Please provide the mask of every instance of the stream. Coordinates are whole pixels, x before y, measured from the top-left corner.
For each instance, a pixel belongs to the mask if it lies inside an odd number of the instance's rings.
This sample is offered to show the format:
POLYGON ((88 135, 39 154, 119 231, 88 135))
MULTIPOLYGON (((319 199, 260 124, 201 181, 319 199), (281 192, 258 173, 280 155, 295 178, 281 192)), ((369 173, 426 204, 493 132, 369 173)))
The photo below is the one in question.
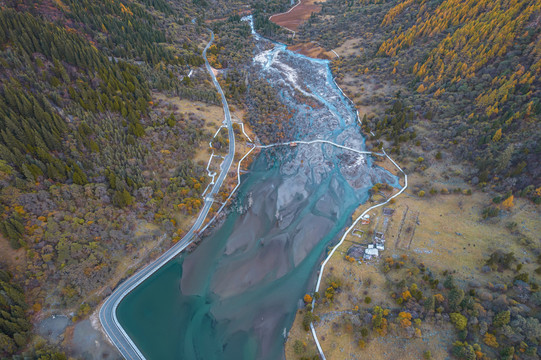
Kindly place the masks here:
MULTIPOLYGON (((385 182, 399 188, 398 179, 380 167, 374 166, 370 158, 327 144, 316 144, 281 147, 279 157, 263 149, 242 179, 235 202, 223 223, 215 228, 192 253, 181 255, 168 263, 130 293, 119 305, 117 315, 122 326, 148 360, 190 359, 284 359, 284 346, 287 334, 304 294, 312 291, 319 265, 328 248, 351 222, 351 215, 357 207, 368 199, 368 193, 373 184, 385 182)), ((287 50, 285 45, 269 41, 253 31, 256 48, 251 66, 279 92, 281 102, 294 113, 292 120, 296 140, 326 140, 364 151, 364 142, 354 108, 334 82, 328 61, 310 58, 287 50)))

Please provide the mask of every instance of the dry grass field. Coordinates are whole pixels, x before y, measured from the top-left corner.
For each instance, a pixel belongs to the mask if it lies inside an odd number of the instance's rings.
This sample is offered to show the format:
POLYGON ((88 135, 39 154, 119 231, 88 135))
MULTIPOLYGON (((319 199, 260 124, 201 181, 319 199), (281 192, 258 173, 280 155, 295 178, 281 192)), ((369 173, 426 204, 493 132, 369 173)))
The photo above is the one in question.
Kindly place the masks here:
POLYGON ((311 15, 312 13, 316 13, 320 11, 322 7, 318 4, 325 1, 318 0, 300 0, 300 4, 296 5, 291 11, 284 13, 271 16, 270 20, 278 25, 279 25, 293 31, 297 31, 300 25, 304 23, 311 15))
MULTIPOLYGON (((348 236, 328 263, 323 276, 322 288, 326 287, 330 280, 338 278, 342 281, 341 291, 336 294, 332 303, 316 306, 314 312, 321 320, 315 323, 318 337, 328 359, 422 359, 424 351, 430 350, 434 359, 446 359, 450 344, 457 339, 451 324, 423 323, 421 327, 422 338, 411 337, 403 333, 392 323, 388 336, 372 338, 364 349, 359 348, 358 339, 351 330, 353 315, 371 309, 376 305, 392 310, 397 305, 390 296, 389 280, 399 281, 401 276, 406 277, 405 271, 388 275, 381 270, 386 257, 398 258, 404 256, 415 259, 416 263, 423 263, 435 273, 441 273, 446 270, 456 270, 455 277, 459 283, 466 283, 474 280, 482 284, 495 283, 505 283, 510 280, 498 272, 483 273, 482 266, 490 254, 496 250, 512 251, 527 271, 532 271, 535 267, 533 254, 525 250, 525 244, 529 241, 536 241, 541 229, 541 222, 537 207, 527 200, 516 200, 513 209, 502 210, 498 217, 484 220, 481 216, 482 209, 491 202, 491 194, 474 191, 472 195, 456 193, 429 195, 427 187, 428 178, 431 186, 440 190, 451 183, 455 187, 467 188, 467 184, 459 184, 456 179, 444 179, 440 176, 443 165, 423 174, 413 174, 408 177, 410 188, 385 208, 395 210, 388 218, 386 226, 382 207, 370 211, 371 224, 355 226, 359 230, 348 236), (348 250, 352 245, 373 243, 374 232, 383 232, 386 240, 384 250, 377 259, 352 262, 345 258, 348 250), (419 187, 427 190, 425 197, 418 197, 419 187), (518 224, 513 230, 509 230, 509 223, 518 224), (372 300, 368 305, 364 300, 367 296, 372 300)), ((302 326, 303 310, 299 310, 289 336, 286 348, 286 359, 299 359, 293 348, 297 340, 306 344, 306 354, 315 353, 315 345, 310 332, 305 332, 302 326)), ((372 205, 369 201, 358 209, 352 218, 359 215, 362 210, 372 205)), ((371 201, 381 201, 381 197, 371 201)))

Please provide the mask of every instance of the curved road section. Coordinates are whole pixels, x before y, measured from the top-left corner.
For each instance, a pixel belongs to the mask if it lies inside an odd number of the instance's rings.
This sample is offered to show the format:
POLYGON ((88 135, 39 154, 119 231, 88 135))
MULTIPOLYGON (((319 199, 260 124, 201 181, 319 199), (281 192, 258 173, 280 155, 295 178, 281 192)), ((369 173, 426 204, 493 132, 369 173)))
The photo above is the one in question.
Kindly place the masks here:
POLYGON ((221 165, 221 171, 212 189, 206 196, 204 200, 204 206, 192 227, 183 238, 153 262, 139 271, 120 285, 114 291, 106 300, 100 309, 99 314, 100 321, 105 331, 112 342, 118 349, 124 358, 129 360, 133 359, 142 360, 146 358, 144 356, 122 327, 117 318, 116 313, 117 307, 125 296, 165 264, 176 256, 188 246, 193 241, 193 237, 195 233, 202 225, 214 201, 214 197, 218 192, 232 164, 235 152, 235 142, 230 113, 227 101, 207 59, 206 54, 214 39, 214 34, 211 30, 211 38, 203 52, 206 68, 209 73, 216 88, 221 96, 225 116, 224 123, 228 127, 229 139, 229 151, 221 165))

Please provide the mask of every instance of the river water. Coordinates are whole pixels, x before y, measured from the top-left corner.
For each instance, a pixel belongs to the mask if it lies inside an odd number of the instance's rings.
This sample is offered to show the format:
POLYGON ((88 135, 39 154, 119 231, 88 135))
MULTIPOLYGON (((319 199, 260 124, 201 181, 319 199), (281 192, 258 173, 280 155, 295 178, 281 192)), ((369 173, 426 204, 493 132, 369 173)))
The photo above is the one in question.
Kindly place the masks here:
MULTIPOLYGON (((167 264, 128 295, 119 305, 117 315, 121 324, 148 360, 190 359, 270 359, 274 360, 284 358, 285 337, 304 294, 312 291, 316 273, 329 245, 339 237, 350 222, 354 210, 368 198, 368 191, 376 182, 386 182, 398 188, 398 179, 386 171, 373 165, 370 158, 329 145, 320 143, 279 148, 280 157, 272 150, 263 150, 242 180, 235 204, 223 223, 206 238, 193 253, 182 255, 167 264)), ((364 145, 354 108, 333 81, 328 61, 309 58, 287 50, 284 44, 273 43, 255 34, 256 48, 252 67, 279 92, 281 101, 294 113, 292 120, 297 140, 327 140, 363 151, 364 145)))

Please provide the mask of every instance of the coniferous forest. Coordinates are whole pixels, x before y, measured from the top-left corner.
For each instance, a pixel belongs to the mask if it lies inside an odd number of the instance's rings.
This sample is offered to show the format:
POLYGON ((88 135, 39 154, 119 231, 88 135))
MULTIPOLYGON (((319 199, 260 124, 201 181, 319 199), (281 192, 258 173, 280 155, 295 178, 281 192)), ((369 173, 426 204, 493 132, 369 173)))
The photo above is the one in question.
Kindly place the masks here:
POLYGON ((0 204, 0 235, 2 242, 0 308, 0 358, 17 354, 42 359, 63 359, 64 353, 33 334, 32 322, 46 309, 66 309, 74 314, 74 320, 85 318, 104 296, 103 287, 126 274, 117 270, 127 255, 132 256, 142 244, 156 237, 156 231, 175 235, 174 222, 179 213, 192 214, 201 206, 200 194, 208 181, 202 166, 192 161, 198 143, 209 136, 202 128, 203 119, 172 107, 155 103, 155 94, 218 105, 219 99, 203 68, 202 49, 210 37, 204 25, 190 20, 199 17, 201 9, 190 2, 169 2, 161 0, 127 1, 66 1, 0 1, 0 204), (155 230, 139 235, 141 224, 155 230), (193 69, 198 69, 192 77, 186 76, 193 69))

